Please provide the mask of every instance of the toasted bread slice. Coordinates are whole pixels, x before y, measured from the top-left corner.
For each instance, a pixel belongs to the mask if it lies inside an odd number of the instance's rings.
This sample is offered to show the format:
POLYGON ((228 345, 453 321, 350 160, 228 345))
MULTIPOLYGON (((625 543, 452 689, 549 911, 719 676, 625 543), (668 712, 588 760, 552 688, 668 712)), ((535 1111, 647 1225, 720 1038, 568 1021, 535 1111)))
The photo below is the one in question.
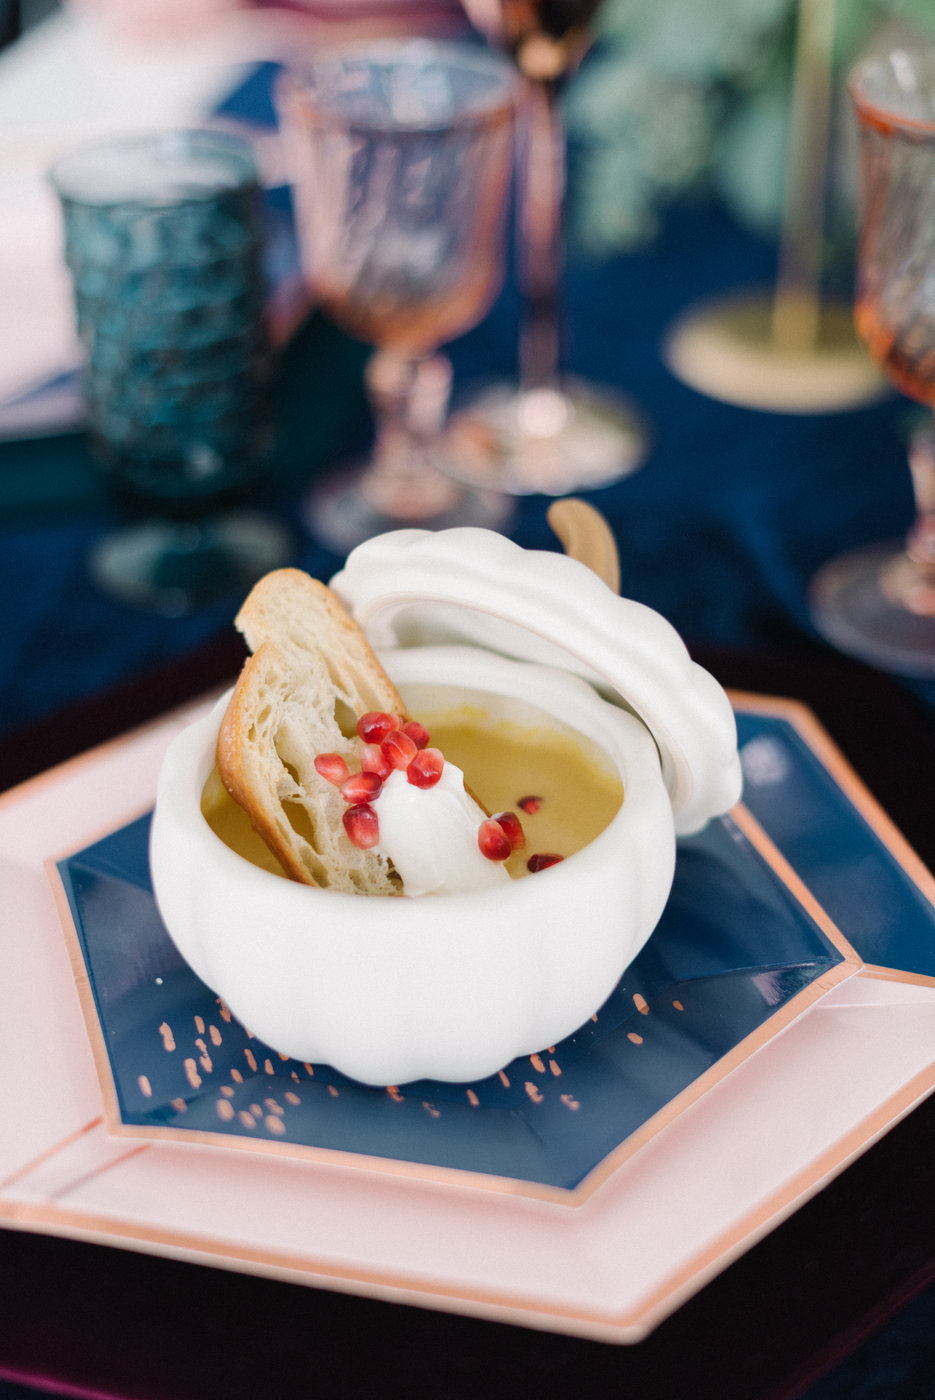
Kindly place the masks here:
POLYGON ((363 633, 326 586, 297 569, 280 569, 265 576, 253 589, 234 621, 253 653, 244 666, 221 725, 217 748, 217 769, 229 794, 247 813, 255 829, 292 879, 314 886, 365 894, 401 894, 401 883, 386 858, 375 851, 358 849, 346 836, 342 820, 346 805, 338 790, 315 770, 314 758, 321 753, 340 753, 350 760, 357 755, 356 719, 372 709, 406 716, 404 703, 377 659, 363 633))

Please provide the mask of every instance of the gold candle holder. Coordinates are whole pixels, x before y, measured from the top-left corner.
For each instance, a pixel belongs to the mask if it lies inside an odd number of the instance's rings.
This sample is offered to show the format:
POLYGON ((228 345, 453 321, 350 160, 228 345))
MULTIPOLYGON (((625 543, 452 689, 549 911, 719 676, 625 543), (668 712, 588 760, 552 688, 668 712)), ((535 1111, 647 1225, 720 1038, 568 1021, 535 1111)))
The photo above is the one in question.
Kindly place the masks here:
POLYGON ((743 292, 695 307, 678 320, 667 337, 663 352, 667 365, 678 378, 710 397, 759 410, 793 413, 835 412, 869 403, 887 390, 884 378, 855 335, 851 304, 825 300, 821 293, 821 267, 832 89, 834 0, 799 0, 796 50, 778 274, 775 289, 743 292))

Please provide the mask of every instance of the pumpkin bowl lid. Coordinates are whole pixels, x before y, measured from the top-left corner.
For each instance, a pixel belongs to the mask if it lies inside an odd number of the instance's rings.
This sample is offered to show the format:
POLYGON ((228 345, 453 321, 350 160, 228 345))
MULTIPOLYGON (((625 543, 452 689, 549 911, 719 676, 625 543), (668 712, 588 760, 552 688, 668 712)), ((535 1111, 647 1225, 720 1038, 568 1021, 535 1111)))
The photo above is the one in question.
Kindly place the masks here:
POLYGON ((675 628, 654 609, 616 594, 583 563, 557 552, 524 549, 496 532, 471 526, 439 531, 404 529, 379 535, 355 548, 330 584, 378 650, 446 643, 467 643, 517 659, 559 667, 582 675, 610 701, 633 711, 653 734, 659 753, 662 773, 679 835, 696 831, 738 801, 742 784, 733 711, 722 687, 706 670, 693 661, 675 628))

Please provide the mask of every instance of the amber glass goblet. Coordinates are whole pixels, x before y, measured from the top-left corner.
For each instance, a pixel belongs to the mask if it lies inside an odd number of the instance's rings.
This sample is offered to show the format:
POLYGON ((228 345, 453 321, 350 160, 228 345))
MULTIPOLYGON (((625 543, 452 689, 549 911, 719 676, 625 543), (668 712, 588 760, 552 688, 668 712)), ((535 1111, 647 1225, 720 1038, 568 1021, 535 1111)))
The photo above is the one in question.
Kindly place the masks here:
POLYGON ((507 517, 508 498, 469 490, 442 474, 436 465, 438 436, 445 417, 451 375, 439 348, 480 322, 501 287, 505 262, 505 217, 513 163, 515 76, 508 61, 473 44, 425 39, 384 40, 320 52, 301 69, 285 73, 277 94, 290 161, 300 247, 308 282, 326 313, 352 336, 376 348, 366 375, 377 431, 371 459, 330 476, 313 487, 305 503, 305 524, 321 542, 341 552, 384 530, 407 526, 498 525, 507 517))
POLYGON ((564 267, 565 129, 561 109, 561 88, 590 46, 590 22, 600 0, 462 0, 472 24, 494 44, 510 54, 524 83, 519 125, 517 270, 522 299, 517 382, 488 382, 463 390, 453 412, 447 442, 450 471, 461 480, 491 486, 518 496, 535 493, 555 496, 607 486, 640 468, 647 453, 648 430, 640 412, 616 387, 595 384, 563 372, 561 287, 564 267))
MULTIPOLYGON (((850 90, 858 119, 860 146, 860 232, 858 244, 855 322, 859 335, 899 391, 935 411, 935 48, 902 47, 859 64, 850 77, 850 90)), ((832 560, 813 580, 809 599, 816 627, 835 645, 885 669, 906 674, 935 676, 935 427, 928 423, 912 437, 909 456, 918 513, 905 541, 862 548, 832 560)))

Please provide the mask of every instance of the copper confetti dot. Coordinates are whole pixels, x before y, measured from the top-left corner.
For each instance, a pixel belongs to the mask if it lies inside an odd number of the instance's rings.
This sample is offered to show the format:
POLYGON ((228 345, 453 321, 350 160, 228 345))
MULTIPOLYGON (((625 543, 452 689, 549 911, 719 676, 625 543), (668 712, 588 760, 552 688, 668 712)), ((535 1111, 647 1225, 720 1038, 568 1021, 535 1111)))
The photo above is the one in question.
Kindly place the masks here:
POLYGON ((248 1046, 243 1053, 253 1073, 257 1071, 257 1061, 250 1048, 248 1046))
POLYGON ((259 1104, 255 1103, 250 1103, 249 1108, 250 1112, 258 1119, 263 1117, 263 1112, 259 1104))
POLYGON ((469 1089, 466 1091, 468 1100, 473 1106, 479 1106, 479 1099, 475 1091, 469 1089))
POLYGON ((499 1073, 499 1077, 504 1086, 508 1088, 510 1087, 510 1081, 504 1070, 500 1070, 499 1073))
POLYGON ((167 1052, 171 1052, 175 1050, 176 1044, 173 1033, 168 1023, 164 1022, 159 1026, 159 1033, 162 1038, 164 1048, 167 1052))
POLYGON ((404 1096, 400 1092, 398 1086, 387 1086, 386 1091, 387 1095, 395 1102, 404 1102, 404 1096))
POLYGON ((298 1095, 291 1091, 287 1091, 284 1096, 288 1102, 294 1105, 298 1105, 302 1102, 298 1095))
POLYGON ((326 1087, 328 1087, 328 1091, 331 1096, 335 1098, 339 1097, 339 1091, 334 1085, 330 1084, 326 1087))
POLYGON ((539 1054, 533 1054, 530 1058, 530 1062, 535 1070, 540 1073, 545 1073, 545 1067, 541 1057, 539 1054))
POLYGON ((144 1075, 140 1075, 138 1078, 138 1085, 142 1094, 148 1098, 152 1096, 152 1089, 149 1079, 144 1075))
POLYGON ((231 1012, 224 1002, 220 999, 218 999, 219 1013, 224 1021, 229 1023, 232 1019, 231 1012))
POLYGON ((267 1057, 264 1062, 264 1072, 271 1077, 274 1076, 275 1072, 271 1059, 267 1057))
POLYGON ((188 1057, 184 1062, 184 1068, 186 1076, 191 1086, 196 1089, 200 1087, 202 1083, 201 1077, 198 1073, 194 1059, 188 1057))
POLYGON ((638 1045, 643 1043, 643 1037, 637 1033, 632 1031, 628 1033, 627 1038, 633 1043, 638 1045))
POLYGON ((527 1081, 524 1086, 527 1094, 532 1101, 537 1103, 543 1101, 543 1096, 534 1083, 527 1081))
POLYGON ((203 1035, 205 1031, 205 1020, 199 1015, 195 1015, 194 1018, 195 1025, 199 1035, 203 1035))
POLYGON ((171 1107, 178 1113, 187 1112, 188 1106, 185 1100, 180 1098, 171 1099, 171 1107))
POLYGON ((432 1117, 437 1119, 440 1115, 440 1110, 428 1101, 423 1101, 422 1106, 432 1117))
POLYGON ((252 1114, 245 1110, 241 1110, 238 1115, 239 1118, 243 1126, 249 1129, 255 1128, 256 1124, 255 1120, 252 1114))
POLYGON ((285 1126, 280 1118, 270 1114, 265 1120, 265 1125, 268 1131, 276 1135, 284 1135, 286 1131, 285 1126))
POLYGON ((675 1009, 679 1011, 684 1011, 684 1006, 681 1001, 676 999, 677 1000, 673 1000, 672 1004, 675 1009))
POLYGON ((554 1059, 550 1059, 549 1064, 549 1068, 553 1076, 557 1077, 562 1074, 562 1070, 558 1063, 554 1059))
POLYGON ((243 1083, 243 1075, 238 1069, 232 1068, 230 1072, 231 1077, 237 1084, 243 1083))
POLYGON ((308 1063, 304 1061, 303 1066, 309 1077, 314 1077, 314 1067, 308 1063))
POLYGON ((228 1122, 232 1121, 235 1116, 235 1111, 230 1102, 226 1099, 221 1099, 217 1101, 216 1110, 219 1117, 224 1121, 228 1122))
POLYGON ((560 1096, 561 1102, 572 1111, 577 1111, 580 1107, 580 1103, 570 1094, 564 1094, 560 1096))
POLYGON ((265 1106, 271 1114, 280 1116, 285 1112, 279 1103, 275 1100, 271 1098, 264 1099, 265 1106))
POLYGON ((633 996, 633 1001, 636 1008, 641 1014, 645 1015, 649 1014, 649 1006, 642 994, 637 992, 633 996))
POLYGON ((216 1047, 221 1045, 222 1041, 222 1036, 219 1028, 212 1024, 208 1028, 209 1038, 216 1047))
POLYGON ((221 1094, 227 1097, 233 1097, 235 1091, 231 1086, 223 1085, 220 1090, 221 1094))

